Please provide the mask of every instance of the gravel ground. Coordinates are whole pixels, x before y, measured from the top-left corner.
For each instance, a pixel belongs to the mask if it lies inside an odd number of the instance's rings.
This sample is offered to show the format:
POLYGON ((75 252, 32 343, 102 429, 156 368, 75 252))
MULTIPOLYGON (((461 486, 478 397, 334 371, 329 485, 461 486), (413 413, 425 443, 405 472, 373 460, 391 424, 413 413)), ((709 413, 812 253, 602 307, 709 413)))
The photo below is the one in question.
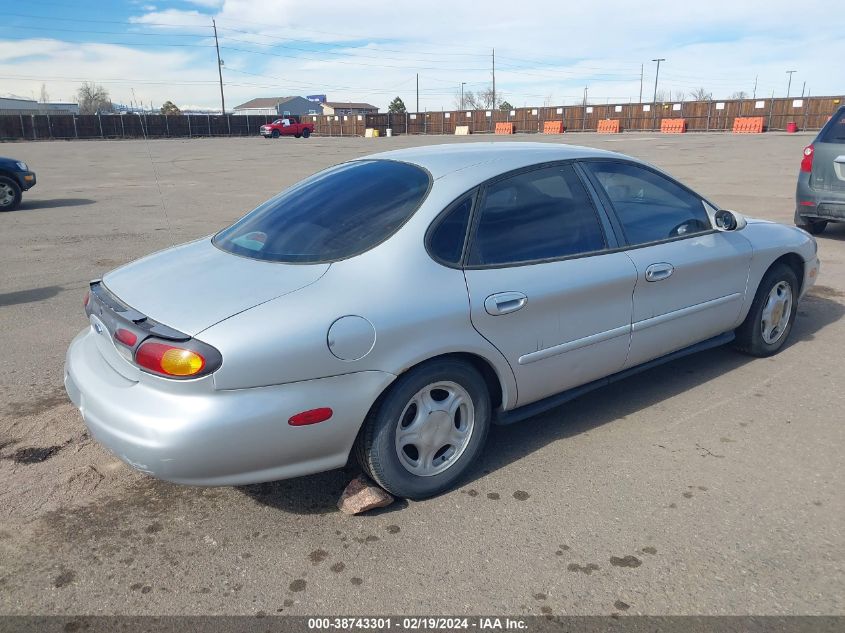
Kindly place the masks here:
MULTIPOLYGON (((216 231, 275 192, 324 166, 382 149, 443 142, 473 142, 473 137, 395 137, 390 139, 326 138, 267 140, 258 138, 8 144, 1 153, 28 161, 40 181, 19 210, 0 217, 0 614, 473 614, 845 614, 842 451, 845 332, 845 225, 833 226, 819 239, 822 270, 817 287, 801 306, 789 346, 773 359, 753 360, 726 349, 711 350, 636 376, 518 425, 493 430, 482 465, 460 489, 423 503, 400 503, 369 516, 349 518, 336 511, 335 502, 352 473, 337 471, 302 479, 238 488, 196 489, 158 482, 129 470, 91 440, 61 385, 66 345, 85 324, 81 301, 88 280, 149 252, 216 231)), ((807 136, 770 133, 761 136, 702 134, 676 136, 575 134, 543 141, 576 143, 624 151, 660 165, 721 205, 764 218, 791 223, 796 172, 807 136)))

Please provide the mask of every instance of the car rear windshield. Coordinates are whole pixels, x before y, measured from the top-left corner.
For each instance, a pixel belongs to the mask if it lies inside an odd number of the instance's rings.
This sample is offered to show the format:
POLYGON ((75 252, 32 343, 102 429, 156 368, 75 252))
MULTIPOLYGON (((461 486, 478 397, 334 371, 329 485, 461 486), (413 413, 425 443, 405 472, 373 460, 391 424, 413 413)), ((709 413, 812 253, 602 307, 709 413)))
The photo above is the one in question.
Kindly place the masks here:
POLYGON ((835 114, 822 131, 819 141, 826 143, 832 143, 845 144, 845 108, 842 108, 835 114))
POLYGON ((268 261, 294 263, 323 263, 343 259, 367 251, 390 236, 411 217, 427 195, 430 180, 428 173, 418 167, 405 163, 387 160, 361 160, 340 165, 319 173, 288 189, 260 206, 214 237, 212 242, 222 250, 246 257, 268 261))

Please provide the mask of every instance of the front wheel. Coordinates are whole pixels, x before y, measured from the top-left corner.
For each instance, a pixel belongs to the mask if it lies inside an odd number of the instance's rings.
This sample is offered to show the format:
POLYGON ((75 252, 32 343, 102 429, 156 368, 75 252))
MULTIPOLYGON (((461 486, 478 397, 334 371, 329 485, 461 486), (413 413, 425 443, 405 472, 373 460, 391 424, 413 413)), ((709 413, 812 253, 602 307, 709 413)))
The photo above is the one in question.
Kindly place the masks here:
POLYGON ((311 131, 308 129, 304 129, 302 132, 302 136, 307 139, 308 138, 310 137, 311 131))
POLYGON ((277 139, 280 137, 280 132, 277 130, 273 130, 272 134, 272 138, 277 139))
POLYGON ((19 206, 22 198, 22 192, 20 186, 12 179, 4 176, 0 176, 0 212, 13 210, 19 206))
POLYGON ((373 408, 366 420, 356 446, 358 462, 376 483, 395 496, 413 499, 422 499, 436 495, 453 487, 469 470, 480 455, 488 433, 491 417, 490 396, 484 379, 471 365, 451 359, 444 359, 425 363, 401 376, 373 408))
POLYGON ((746 319, 736 332, 736 346, 739 350, 752 356, 765 357, 777 353, 784 345, 792 328, 797 310, 799 283, 795 273, 790 267, 784 264, 778 264, 770 269, 762 279, 746 319))

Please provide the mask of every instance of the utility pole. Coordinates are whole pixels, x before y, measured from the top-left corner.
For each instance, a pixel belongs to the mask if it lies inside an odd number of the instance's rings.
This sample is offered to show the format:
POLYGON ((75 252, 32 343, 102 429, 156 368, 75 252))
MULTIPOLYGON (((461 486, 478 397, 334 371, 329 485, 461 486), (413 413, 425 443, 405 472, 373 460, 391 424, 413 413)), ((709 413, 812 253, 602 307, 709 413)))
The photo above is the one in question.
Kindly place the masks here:
POLYGON ((217 35, 216 23, 213 17, 212 21, 214 33, 217 58, 221 101, 221 114, 225 116, 225 104, 223 88, 222 73, 222 69, 223 63, 220 58, 218 38, 217 35))
POLYGON ((496 98, 495 75, 495 50, 493 47, 492 52, 492 105, 491 109, 494 110, 496 109, 496 98))
POLYGON ((752 98, 755 99, 756 99, 756 93, 758 81, 758 76, 755 76, 754 88, 753 89, 753 94, 752 98))
POLYGON ((417 72, 416 77, 416 108, 415 112, 419 113, 419 75, 417 72))
POLYGON ((786 96, 787 100, 789 98, 791 86, 792 76, 796 71, 794 70, 789 70, 785 72, 789 75, 789 79, 788 86, 786 96))
POLYGON ((461 111, 465 110, 464 109, 464 100, 463 89, 466 82, 461 82, 460 89, 460 95, 461 111))
POLYGON ((653 104, 656 104, 657 91, 659 72, 660 64, 662 61, 666 61, 665 58, 660 58, 656 59, 652 59, 652 61, 657 63, 656 73, 655 78, 655 82, 653 100, 653 104))
POLYGON ((806 87, 806 81, 804 81, 802 86, 802 90, 801 97, 803 100, 806 87))
POLYGON ((643 80, 644 78, 644 64, 641 64, 641 71, 640 86, 639 99, 639 103, 642 103, 643 80))

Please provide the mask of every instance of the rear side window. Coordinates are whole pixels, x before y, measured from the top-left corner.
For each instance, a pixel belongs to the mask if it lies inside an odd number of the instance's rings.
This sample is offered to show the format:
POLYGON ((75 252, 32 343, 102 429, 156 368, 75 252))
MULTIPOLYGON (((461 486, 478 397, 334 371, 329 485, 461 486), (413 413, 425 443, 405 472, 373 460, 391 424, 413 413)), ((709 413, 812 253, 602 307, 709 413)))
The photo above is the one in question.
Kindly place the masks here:
POLYGON ((452 207, 434 228, 429 237, 428 248, 431 255, 442 262, 450 264, 459 264, 462 255, 474 196, 474 193, 458 201, 452 207))
POLYGON ((477 266, 516 264, 527 262, 565 257, 598 251, 605 247, 604 237, 597 214, 583 185, 571 165, 557 165, 521 173, 489 185, 480 208, 480 215, 473 241, 469 264, 477 266))
POLYGON ((841 108, 838 112, 834 114, 832 119, 826 125, 821 132, 819 142, 830 143, 845 144, 845 108, 841 108))
POLYGON ((385 160, 365 160, 343 164, 319 173, 288 189, 260 206, 214 237, 212 242, 224 251, 259 260, 293 263, 318 263, 339 260, 367 251, 394 233, 418 208, 427 194, 430 179, 426 171, 410 164, 385 160))
POLYGON ((627 240, 631 245, 635 245, 675 238, 711 230, 711 225, 703 200, 667 178, 641 166, 621 162, 604 161, 584 163, 593 174, 607 195, 621 224, 627 240))

